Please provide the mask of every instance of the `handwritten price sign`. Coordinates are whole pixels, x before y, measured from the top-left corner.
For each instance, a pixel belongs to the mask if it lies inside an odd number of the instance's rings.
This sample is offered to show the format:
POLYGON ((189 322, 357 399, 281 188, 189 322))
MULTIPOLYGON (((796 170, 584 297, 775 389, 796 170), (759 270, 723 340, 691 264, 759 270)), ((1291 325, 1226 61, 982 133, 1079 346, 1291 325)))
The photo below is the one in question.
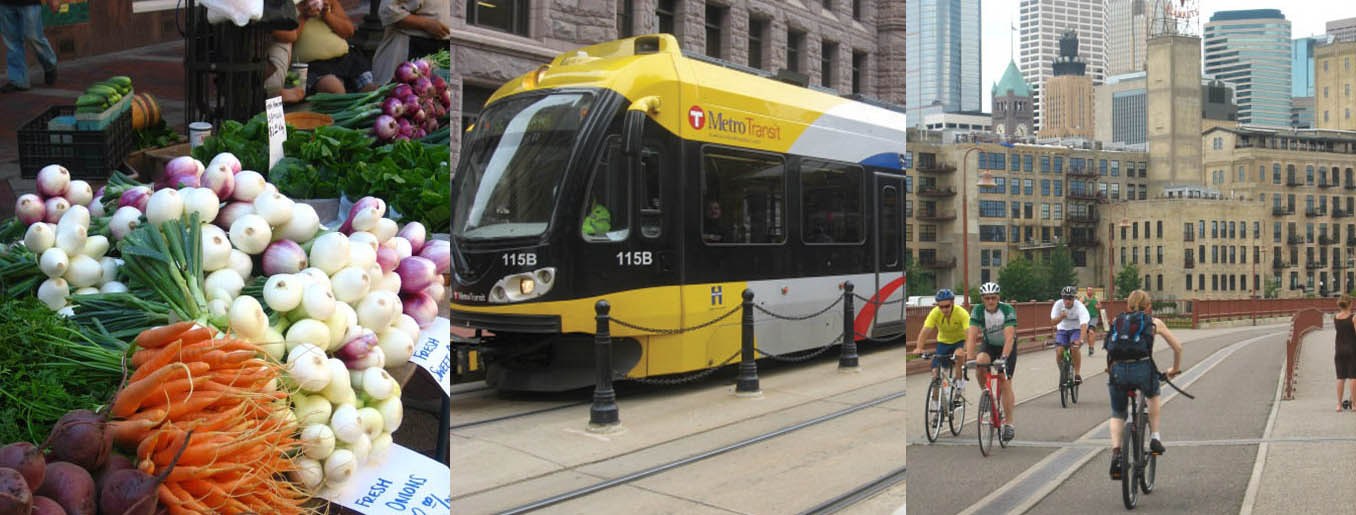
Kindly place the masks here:
POLYGON ((446 394, 450 395, 451 350, 450 345, 450 321, 443 317, 438 317, 429 327, 421 331, 419 340, 415 342, 414 352, 410 361, 424 369, 439 383, 446 394))
POLYGON ((413 515, 435 515, 450 514, 450 470, 448 466, 437 462, 400 445, 392 445, 385 461, 379 465, 370 464, 359 469, 348 483, 339 491, 330 496, 330 500, 354 510, 368 514, 407 513, 413 515))
POLYGON ((266 114, 269 139, 269 170, 283 157, 283 143, 287 138, 285 117, 281 97, 266 98, 266 114))

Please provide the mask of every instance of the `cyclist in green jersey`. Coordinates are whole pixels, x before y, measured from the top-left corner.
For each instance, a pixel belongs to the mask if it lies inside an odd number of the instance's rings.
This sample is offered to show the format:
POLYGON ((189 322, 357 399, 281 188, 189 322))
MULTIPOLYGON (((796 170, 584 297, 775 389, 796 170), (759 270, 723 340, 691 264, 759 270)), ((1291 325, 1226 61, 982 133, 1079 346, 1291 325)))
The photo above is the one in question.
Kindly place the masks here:
MULTIPOLYGON (((982 304, 975 306, 970 316, 970 326, 966 341, 966 356, 974 356, 979 365, 986 365, 997 359, 1006 357, 1006 369, 999 377, 999 381, 1004 412, 1006 419, 1002 421, 1002 439, 1011 441, 1015 435, 1013 423, 1015 416, 1014 396, 1011 382, 1015 368, 1015 336, 1017 325, 1016 311, 1011 305, 999 301, 1000 288, 997 283, 989 282, 982 285, 980 289, 982 304)), ((981 373, 979 379, 982 385, 988 379, 981 373)))
POLYGON ((1088 355, 1093 357, 1095 344, 1097 341, 1096 331, 1099 324, 1099 311, 1097 299, 1095 297, 1093 288, 1090 285, 1086 290, 1086 298, 1083 302, 1089 314, 1090 318, 1087 328, 1088 355))

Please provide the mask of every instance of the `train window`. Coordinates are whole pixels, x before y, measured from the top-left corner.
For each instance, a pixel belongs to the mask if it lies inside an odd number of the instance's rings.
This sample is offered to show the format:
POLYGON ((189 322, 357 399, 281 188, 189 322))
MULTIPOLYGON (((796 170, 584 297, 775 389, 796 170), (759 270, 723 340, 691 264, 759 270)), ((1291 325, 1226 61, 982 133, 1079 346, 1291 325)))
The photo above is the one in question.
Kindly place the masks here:
POLYGON ((808 243, 823 243, 856 244, 864 241, 862 195, 863 168, 850 164, 806 159, 802 161, 800 175, 802 195, 802 229, 804 241, 808 243))
POLYGON ((630 178, 627 172, 626 162, 620 151, 620 138, 612 135, 605 143, 591 180, 588 193, 584 199, 581 233, 586 241, 595 242, 614 242, 623 241, 629 236, 630 190, 630 178))
MULTIPOLYGON (((885 186, 881 192, 881 218, 879 227, 881 240, 881 266, 888 267, 897 266, 900 258, 899 251, 900 247, 899 240, 899 191, 893 186, 885 186)), ((911 241, 912 225, 908 223, 905 227, 905 241, 911 241)))
POLYGON ((658 152, 651 148, 646 148, 642 153, 641 159, 642 169, 640 173, 639 196, 641 203, 639 211, 639 226, 641 234, 647 238, 658 238, 662 232, 662 220, 663 222, 660 188, 660 158, 658 152))
POLYGON ((703 215, 702 240, 711 244, 780 244, 786 241, 785 203, 786 175, 784 157, 777 155, 711 146, 703 149, 703 190, 700 198, 703 215))

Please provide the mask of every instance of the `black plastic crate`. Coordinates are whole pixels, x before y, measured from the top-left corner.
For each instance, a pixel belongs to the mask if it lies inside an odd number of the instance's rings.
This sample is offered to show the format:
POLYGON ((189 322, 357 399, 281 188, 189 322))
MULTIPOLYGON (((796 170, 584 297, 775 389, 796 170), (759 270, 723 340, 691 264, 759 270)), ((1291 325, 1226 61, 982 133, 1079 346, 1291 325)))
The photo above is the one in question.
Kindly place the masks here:
POLYGON ((53 106, 45 112, 22 126, 17 134, 20 162, 21 178, 34 179, 42 168, 51 164, 57 164, 67 167, 73 178, 88 179, 106 179, 112 171, 118 169, 134 146, 134 136, 131 124, 131 109, 127 110, 102 130, 48 130, 48 123, 59 116, 74 115, 76 106, 53 106))

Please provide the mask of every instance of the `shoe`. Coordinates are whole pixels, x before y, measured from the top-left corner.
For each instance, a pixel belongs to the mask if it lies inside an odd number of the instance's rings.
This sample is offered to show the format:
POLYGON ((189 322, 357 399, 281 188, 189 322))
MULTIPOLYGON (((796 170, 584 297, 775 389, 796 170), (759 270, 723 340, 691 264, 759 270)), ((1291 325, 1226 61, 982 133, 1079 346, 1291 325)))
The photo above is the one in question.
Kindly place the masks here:
POLYGON ((1005 442, 1009 442, 1014 439, 1015 435, 1015 430, 1013 425, 1009 424, 1004 424, 1002 427, 1002 437, 1005 442))
POLYGON ((7 93, 28 91, 31 88, 23 88, 19 87, 12 83, 7 83, 0 87, 0 93, 7 93))
POLYGON ((1349 410, 1352 409, 1351 402, 1351 400, 1344 400, 1342 404, 1342 408, 1345 410, 1349 410))
POLYGON ((1081 385, 1082 379, 1081 380, 1081 375, 1076 374, 1074 378, 1074 384, 1077 385, 1081 385))
POLYGON ((44 84, 47 86, 53 86, 57 81, 57 69, 58 68, 54 67, 50 69, 44 70, 44 84))
POLYGON ((1151 439, 1150 446, 1151 452, 1155 455, 1161 455, 1165 453, 1165 448, 1159 439, 1151 439))
POLYGON ((1112 458, 1110 468, 1110 479, 1116 481, 1121 479, 1122 466, 1121 462, 1122 460, 1122 455, 1119 449, 1113 449, 1112 458))

